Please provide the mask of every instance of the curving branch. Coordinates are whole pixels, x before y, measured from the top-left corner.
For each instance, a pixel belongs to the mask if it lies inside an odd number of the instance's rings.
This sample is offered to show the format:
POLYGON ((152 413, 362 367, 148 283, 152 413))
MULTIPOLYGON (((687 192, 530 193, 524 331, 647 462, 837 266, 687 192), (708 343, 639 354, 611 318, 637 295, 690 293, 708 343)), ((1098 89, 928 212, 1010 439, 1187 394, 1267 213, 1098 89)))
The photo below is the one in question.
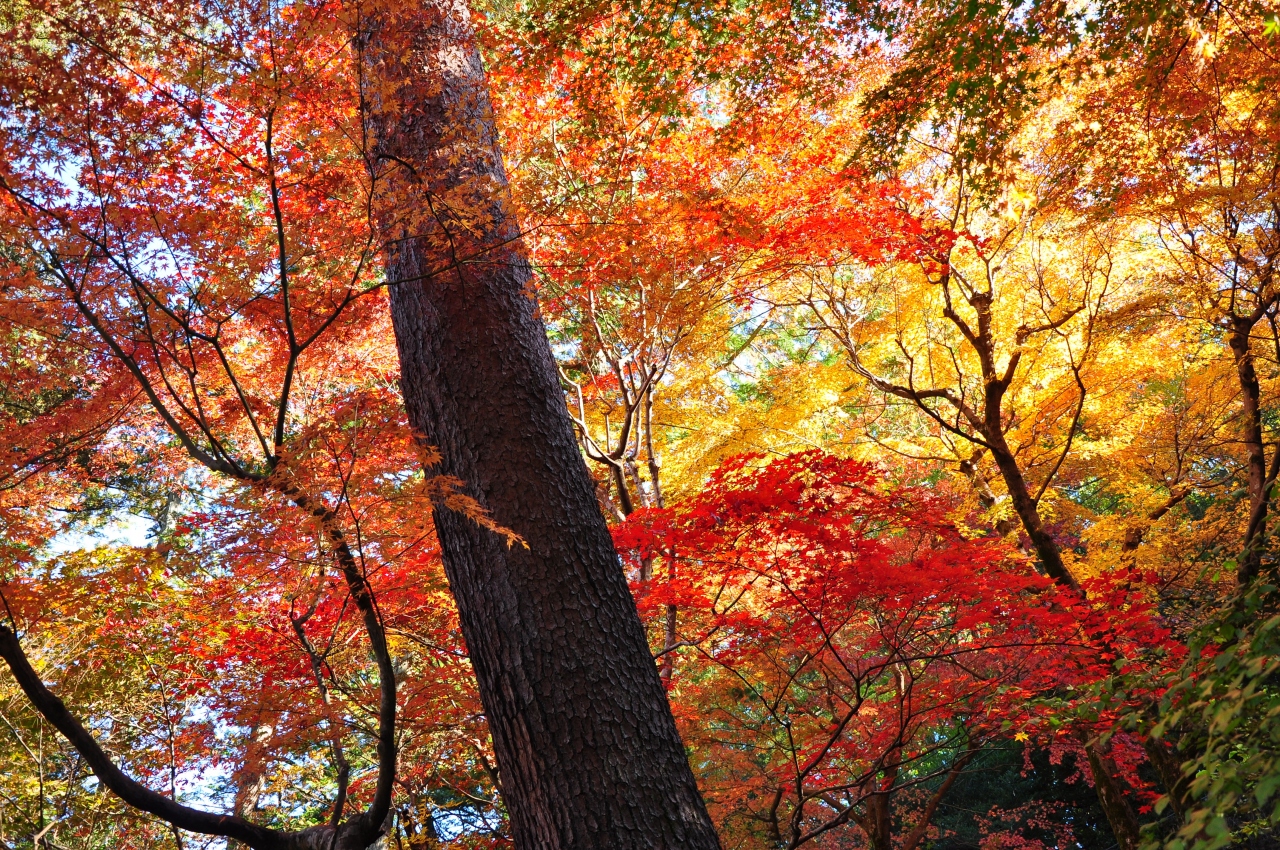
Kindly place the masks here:
POLYGON ((352 818, 336 830, 328 826, 312 828, 298 832, 279 831, 257 825, 237 816, 219 814, 186 806, 147 787, 125 774, 57 695, 46 686, 28 659, 15 632, 7 625, 0 625, 0 654, 29 701, 73 746, 103 785, 129 805, 158 817, 177 828, 191 832, 234 839, 256 850, 364 850, 381 833, 381 822, 372 822, 368 813, 352 818))

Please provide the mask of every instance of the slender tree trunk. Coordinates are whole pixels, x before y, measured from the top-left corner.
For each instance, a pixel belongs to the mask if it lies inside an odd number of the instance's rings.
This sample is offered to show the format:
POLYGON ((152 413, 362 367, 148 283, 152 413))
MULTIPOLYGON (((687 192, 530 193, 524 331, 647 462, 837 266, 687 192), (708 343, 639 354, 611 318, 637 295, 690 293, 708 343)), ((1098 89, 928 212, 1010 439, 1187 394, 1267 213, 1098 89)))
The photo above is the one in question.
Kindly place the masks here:
POLYGON ((969 751, 959 757, 946 775, 938 789, 931 794, 915 825, 899 843, 897 850, 916 850, 926 839, 929 828, 939 806, 947 795, 957 779, 976 751, 969 751))
MULTIPOLYGON (((1083 590, 1063 561, 1059 547, 1050 534, 1043 528, 1036 503, 1030 493, 1014 455, 1001 434, 996 431, 984 435, 991 445, 992 456, 1001 472, 1015 510, 1046 572, 1057 583, 1083 596, 1083 590)), ((1123 794, 1118 769, 1097 744, 1085 743, 1090 771, 1099 800, 1116 839, 1119 850, 1135 850, 1139 843, 1139 829, 1136 815, 1129 801, 1123 794)))
POLYGON ((625 473, 621 461, 610 465, 615 486, 618 492, 619 505, 623 515, 628 516, 636 510, 626 482, 625 473))
POLYGON ((1238 585, 1247 585, 1260 569, 1262 542, 1265 536, 1267 506, 1266 479, 1266 456, 1261 415, 1261 390, 1254 363, 1250 338, 1255 322, 1247 317, 1233 317, 1229 345, 1231 349, 1240 387, 1244 417, 1242 438, 1248 455, 1248 471, 1247 490, 1250 502, 1250 522, 1244 542, 1244 551, 1238 566, 1238 585))
POLYGON ((1117 779, 1118 769, 1096 743, 1086 742, 1084 746, 1098 797, 1120 850, 1139 847, 1140 842, 1140 829, 1136 816, 1117 779))
POLYGON ((1036 502, 1031 495, 1016 458, 1001 433, 997 430, 985 435, 991 446, 992 457, 1000 471, 1010 496, 1012 507, 1018 516, 1045 571, 1055 582, 1081 592, 1078 582, 1064 563, 1058 545, 1042 524, 1036 502))
POLYGON ((386 261, 405 400, 411 424, 442 458, 432 471, 456 477, 497 523, 521 537, 515 545, 461 513, 442 507, 434 514, 446 569, 493 738, 515 844, 523 850, 659 848, 719 848, 718 840, 701 800, 622 571, 577 445, 533 291, 531 275, 510 200, 485 78, 465 3, 456 0, 429 0, 372 8, 357 37, 376 166, 385 174, 380 221, 388 239, 386 261))
MULTIPOLYGON (((978 448, 969 459, 960 462, 959 469, 969 480, 984 510, 990 511, 997 505, 997 498, 981 468, 980 464, 983 450, 978 448)), ((1018 524, 1018 520, 1010 517, 1005 517, 997 520, 994 525, 994 529, 998 536, 1003 537, 1009 534, 1018 524)))
POLYGON ((674 671, 674 665, 675 655, 673 650, 678 641, 677 628, 678 606, 669 603, 665 608, 664 627, 664 643, 659 676, 665 684, 669 684, 674 671))

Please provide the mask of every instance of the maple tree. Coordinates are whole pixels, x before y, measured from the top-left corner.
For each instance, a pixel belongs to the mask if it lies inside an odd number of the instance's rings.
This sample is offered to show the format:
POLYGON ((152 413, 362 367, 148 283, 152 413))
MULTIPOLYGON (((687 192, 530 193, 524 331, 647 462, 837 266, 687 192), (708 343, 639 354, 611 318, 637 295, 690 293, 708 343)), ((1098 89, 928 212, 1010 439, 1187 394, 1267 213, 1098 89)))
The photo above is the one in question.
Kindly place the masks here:
POLYGON ((809 451, 752 470, 749 456, 722 466, 699 496, 673 512, 639 512, 616 532, 623 550, 664 564, 658 579, 638 578, 637 597, 642 611, 674 598, 686 614, 681 634, 697 654, 673 695, 678 707, 688 699, 687 736, 705 763, 704 786, 722 823, 751 822, 780 846, 799 847, 851 821, 860 826, 872 848, 916 847, 925 839, 933 812, 984 739, 1021 711, 1028 698, 1068 681, 1087 680, 1090 648, 1043 580, 1027 575, 1008 550, 988 540, 965 541, 943 517, 945 503, 929 493, 885 486, 879 469, 809 451), (895 841, 894 798, 941 776, 917 817, 895 841))
POLYGON ((1147 846, 1209 850, 1274 831, 1275 444, 1273 391, 1278 368, 1275 51, 1280 21, 1264 4, 952 4, 460 3, 135 4, 39 0, 0 13, 10 52, 0 63, 1 523, 1 652, 14 676, 0 681, 0 843, 60 847, 188 846, 211 836, 254 847, 728 846, 917 848, 974 840, 986 847, 1147 846), (1012 800, 982 778, 995 771, 1031 796, 1012 800), (116 533, 128 514, 145 516, 146 537, 116 533))

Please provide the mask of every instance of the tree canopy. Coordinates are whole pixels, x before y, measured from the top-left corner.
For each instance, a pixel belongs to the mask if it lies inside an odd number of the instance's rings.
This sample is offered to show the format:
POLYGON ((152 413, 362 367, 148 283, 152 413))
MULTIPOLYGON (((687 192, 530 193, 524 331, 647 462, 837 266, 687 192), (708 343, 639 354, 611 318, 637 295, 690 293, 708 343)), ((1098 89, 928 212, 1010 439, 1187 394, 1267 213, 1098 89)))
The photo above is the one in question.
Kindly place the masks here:
POLYGON ((1269 2, 740 2, 669 0, 372 3, 337 0, 9 0, 0 9, 0 633, 0 848, 383 847, 409 848, 597 847, 610 830, 635 830, 637 846, 899 850, 1207 850, 1274 847, 1280 820, 1280 549, 1274 503, 1280 452, 1280 14, 1269 2))

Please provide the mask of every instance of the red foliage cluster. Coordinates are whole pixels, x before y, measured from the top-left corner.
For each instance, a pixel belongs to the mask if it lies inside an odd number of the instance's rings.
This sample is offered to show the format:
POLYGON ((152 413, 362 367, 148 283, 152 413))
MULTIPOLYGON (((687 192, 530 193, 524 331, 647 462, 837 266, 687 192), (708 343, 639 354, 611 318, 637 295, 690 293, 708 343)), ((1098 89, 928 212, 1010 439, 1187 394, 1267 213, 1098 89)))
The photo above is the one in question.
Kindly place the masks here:
MULTIPOLYGON (((670 693, 716 818, 730 829, 746 829, 795 847, 852 820, 859 822, 877 845, 876 810, 897 791, 925 785, 964 767, 970 753, 993 735, 1009 732, 1052 740, 1078 699, 1121 666, 1142 663, 1165 638, 1145 605, 1136 604, 1130 575, 1093 583, 1088 603, 1053 585, 1004 543, 990 538, 965 539, 947 519, 949 504, 936 488, 893 485, 877 467, 815 451, 763 463, 761 457, 738 457, 722 467, 699 495, 673 509, 639 511, 615 532, 619 550, 637 575, 646 559, 655 578, 633 585, 642 615, 652 623, 673 605, 680 611, 680 640, 665 649, 684 658, 670 693), (1060 704, 1050 728, 1041 709, 1047 700, 1060 704)), ((1071 730, 1072 744, 1091 730, 1084 724, 1071 730)))

